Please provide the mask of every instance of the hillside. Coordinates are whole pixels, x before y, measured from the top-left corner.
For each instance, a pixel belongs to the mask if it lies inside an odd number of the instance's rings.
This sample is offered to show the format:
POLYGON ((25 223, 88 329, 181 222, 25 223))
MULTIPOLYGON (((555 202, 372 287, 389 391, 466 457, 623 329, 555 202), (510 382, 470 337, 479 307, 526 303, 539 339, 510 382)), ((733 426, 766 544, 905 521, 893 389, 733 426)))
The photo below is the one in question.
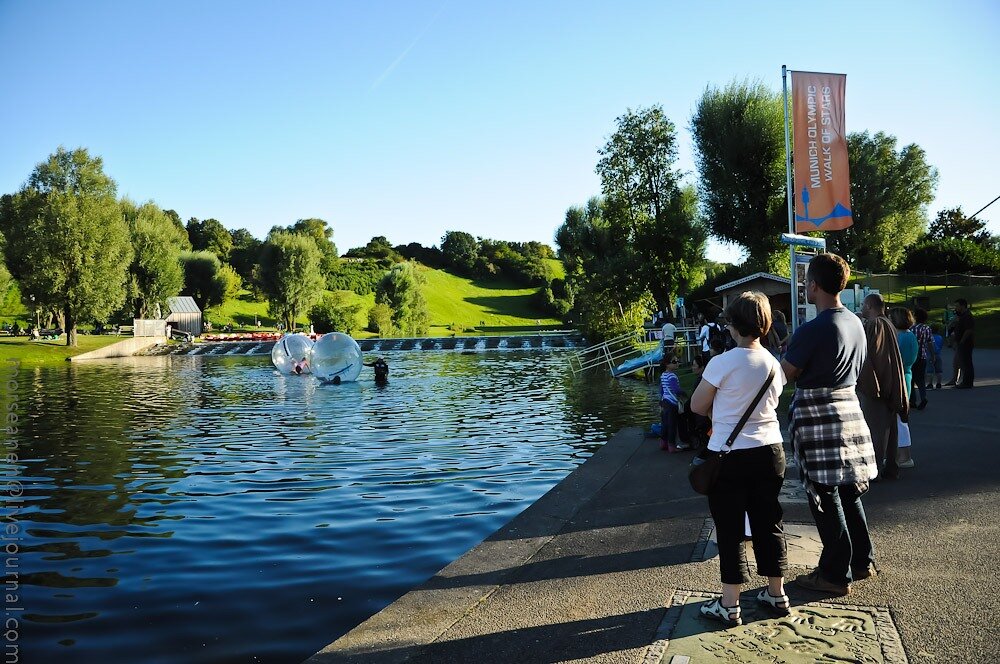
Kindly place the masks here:
MULTIPOLYGON (((442 270, 419 266, 420 273, 427 279, 426 296, 431 319, 430 336, 448 336, 453 333, 486 334, 561 326, 561 320, 541 316, 531 304, 531 300, 538 288, 527 288, 503 279, 488 279, 474 280, 452 274, 442 270)), ((252 328, 258 320, 264 328, 274 328, 275 320, 268 315, 266 302, 254 302, 245 290, 239 297, 209 311, 206 317, 217 329, 229 324, 239 328, 252 328)), ((362 312, 358 315, 356 334, 359 338, 372 335, 362 331, 367 324, 367 312, 374 304, 374 295, 359 296, 349 291, 342 291, 348 298, 362 303, 362 312)), ((562 267, 558 261, 552 261, 554 273, 562 276, 562 267)), ((307 324, 304 315, 301 323, 307 324)))

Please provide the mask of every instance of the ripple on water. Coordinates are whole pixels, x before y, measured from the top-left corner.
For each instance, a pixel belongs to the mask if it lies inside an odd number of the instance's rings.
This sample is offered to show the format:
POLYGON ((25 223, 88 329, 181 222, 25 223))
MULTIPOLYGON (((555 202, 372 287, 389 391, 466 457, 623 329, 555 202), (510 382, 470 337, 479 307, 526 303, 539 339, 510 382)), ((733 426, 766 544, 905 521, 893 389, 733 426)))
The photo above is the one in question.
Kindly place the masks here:
POLYGON ((581 380, 566 371, 566 354, 512 350, 501 353, 381 353, 392 366, 391 384, 382 388, 367 380, 337 387, 320 385, 311 379, 276 375, 265 358, 140 357, 126 362, 39 369, 22 382, 18 472, 26 490, 18 517, 24 539, 19 558, 25 613, 20 645, 40 661, 109 662, 241 662, 253 659, 298 662, 401 595, 501 526, 593 453, 615 429, 651 419, 654 407, 647 385, 611 382, 604 375, 581 380))

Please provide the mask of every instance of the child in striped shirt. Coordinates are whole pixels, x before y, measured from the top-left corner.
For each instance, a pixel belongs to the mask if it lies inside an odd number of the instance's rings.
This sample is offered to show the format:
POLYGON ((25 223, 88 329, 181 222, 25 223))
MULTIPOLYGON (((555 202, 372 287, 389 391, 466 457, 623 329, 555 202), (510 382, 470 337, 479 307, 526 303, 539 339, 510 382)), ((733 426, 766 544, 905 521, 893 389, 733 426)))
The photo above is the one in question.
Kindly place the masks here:
POLYGON ((661 449, 672 453, 689 449, 687 445, 678 442, 677 437, 679 410, 682 396, 686 396, 681 387, 676 372, 679 366, 677 357, 670 353, 665 353, 661 362, 662 373, 660 379, 661 438, 661 449))

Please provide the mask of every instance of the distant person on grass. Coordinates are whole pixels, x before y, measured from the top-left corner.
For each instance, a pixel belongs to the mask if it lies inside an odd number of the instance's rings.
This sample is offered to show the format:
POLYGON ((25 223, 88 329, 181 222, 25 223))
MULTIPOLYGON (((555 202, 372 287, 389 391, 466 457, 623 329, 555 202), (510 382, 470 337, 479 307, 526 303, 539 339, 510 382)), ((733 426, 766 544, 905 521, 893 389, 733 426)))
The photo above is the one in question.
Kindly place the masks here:
POLYGON ((817 316, 799 327, 792 337, 782 366, 789 380, 797 381, 790 413, 790 430, 793 448, 823 547, 818 566, 813 572, 798 577, 795 582, 802 588, 839 596, 848 595, 850 583, 874 575, 874 552, 861 499, 877 472, 875 452, 855 388, 866 359, 867 342, 864 328, 858 318, 841 304, 839 294, 846 286, 850 273, 847 263, 837 255, 823 252, 810 260, 806 277, 807 301, 816 306, 817 316))
POLYGON ((712 419, 712 432, 708 446, 709 451, 722 451, 749 408, 750 416, 738 431, 729 452, 723 456, 718 479, 708 495, 709 507, 716 527, 723 596, 700 606, 701 615, 730 626, 743 624, 739 602, 741 585, 750 581, 746 574, 745 518, 748 514, 758 574, 768 577, 768 586, 757 595, 757 603, 779 615, 789 615, 790 603, 784 591, 784 573, 787 566, 787 550, 782 519, 783 513, 778 497, 783 481, 785 458, 780 427, 776 411, 786 379, 780 365, 760 341, 771 328, 771 311, 767 296, 757 292, 745 292, 733 300, 727 308, 729 334, 736 343, 736 348, 710 359, 690 402, 694 412, 712 419), (766 384, 763 397, 756 399, 766 384))

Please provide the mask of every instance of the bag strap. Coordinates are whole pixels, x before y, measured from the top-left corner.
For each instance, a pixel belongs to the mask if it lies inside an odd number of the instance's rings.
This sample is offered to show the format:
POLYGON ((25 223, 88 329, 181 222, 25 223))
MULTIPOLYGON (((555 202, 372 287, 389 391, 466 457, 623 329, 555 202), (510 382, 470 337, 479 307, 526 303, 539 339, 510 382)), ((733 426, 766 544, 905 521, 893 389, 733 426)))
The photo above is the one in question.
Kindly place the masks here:
POLYGON ((753 400, 730 435, 722 451, 725 453, 730 451, 737 437, 766 391, 770 388, 776 373, 773 362, 767 380, 762 386, 753 400))

